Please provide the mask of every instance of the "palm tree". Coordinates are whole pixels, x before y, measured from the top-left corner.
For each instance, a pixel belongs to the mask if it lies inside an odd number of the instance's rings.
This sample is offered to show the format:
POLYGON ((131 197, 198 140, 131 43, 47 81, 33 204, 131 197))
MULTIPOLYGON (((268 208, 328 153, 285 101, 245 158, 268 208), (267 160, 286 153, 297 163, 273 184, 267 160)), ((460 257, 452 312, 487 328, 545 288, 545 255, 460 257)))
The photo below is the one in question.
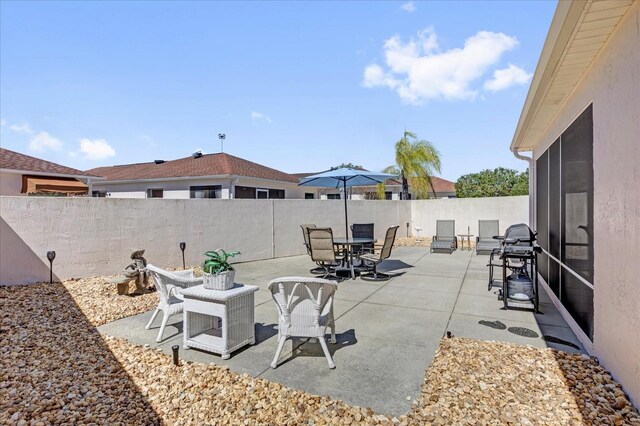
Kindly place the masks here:
POLYGON ((409 182, 418 194, 428 194, 430 188, 435 198, 435 190, 431 178, 434 172, 440 172, 441 162, 439 153, 432 143, 426 140, 418 139, 414 133, 405 130, 403 137, 395 144, 396 154, 396 165, 387 167, 383 172, 395 174, 401 177, 402 183, 402 188, 401 199, 409 199, 409 182))

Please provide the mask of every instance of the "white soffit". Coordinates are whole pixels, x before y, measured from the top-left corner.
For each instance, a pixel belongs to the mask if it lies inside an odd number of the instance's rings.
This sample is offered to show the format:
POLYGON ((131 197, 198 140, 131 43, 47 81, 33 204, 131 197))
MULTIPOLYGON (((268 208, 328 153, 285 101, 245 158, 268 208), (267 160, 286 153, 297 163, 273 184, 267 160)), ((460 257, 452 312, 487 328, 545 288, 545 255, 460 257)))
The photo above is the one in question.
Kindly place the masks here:
POLYGON ((635 0, 584 0, 564 1, 560 0, 558 5, 545 42, 511 145, 511 150, 515 152, 533 150, 545 130, 599 53, 622 18, 633 4, 635 0))

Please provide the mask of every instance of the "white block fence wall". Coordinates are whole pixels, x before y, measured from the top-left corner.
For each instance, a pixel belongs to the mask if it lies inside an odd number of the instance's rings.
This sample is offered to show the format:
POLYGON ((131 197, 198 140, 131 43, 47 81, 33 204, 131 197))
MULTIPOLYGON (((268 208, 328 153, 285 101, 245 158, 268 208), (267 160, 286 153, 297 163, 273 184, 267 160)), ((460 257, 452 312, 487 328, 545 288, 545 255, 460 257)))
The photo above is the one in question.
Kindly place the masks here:
MULTIPOLYGON (((344 235, 344 206, 341 200, 197 200, 20 197, 0 197, 0 284, 16 284, 49 281, 47 251, 55 249, 54 274, 60 279, 117 274, 130 262, 129 255, 136 249, 146 249, 145 256, 150 263, 166 268, 182 266, 179 243, 185 241, 187 246, 185 253, 187 266, 201 263, 205 251, 217 248, 240 250, 243 254, 236 259, 241 262, 304 254, 300 225, 310 223, 332 227, 336 236, 344 235)), ((509 224, 528 221, 528 196, 517 197, 400 201, 349 200, 349 223, 375 223, 377 238, 382 239, 387 227, 400 225, 398 236, 406 236, 408 222, 411 235, 414 222, 425 228, 422 235, 429 236, 435 233, 435 219, 454 219, 459 233, 471 226, 471 232, 477 234, 477 219, 500 219, 501 231, 509 224)))

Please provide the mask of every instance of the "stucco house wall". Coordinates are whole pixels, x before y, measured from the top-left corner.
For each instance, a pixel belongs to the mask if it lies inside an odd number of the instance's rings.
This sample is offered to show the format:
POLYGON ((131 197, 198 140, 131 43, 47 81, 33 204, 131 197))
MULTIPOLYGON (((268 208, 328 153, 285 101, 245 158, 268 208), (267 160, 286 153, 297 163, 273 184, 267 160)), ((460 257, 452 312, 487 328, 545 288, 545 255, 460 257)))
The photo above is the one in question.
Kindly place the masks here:
POLYGON ((0 172, 0 195, 13 196, 26 196, 27 194, 21 193, 22 187, 22 175, 18 173, 0 172))
POLYGON ((593 103, 594 236, 594 327, 593 350, 603 364, 621 382, 636 404, 640 403, 640 279, 640 160, 640 3, 637 2, 611 36, 601 53, 591 65, 579 84, 549 126, 534 151, 534 158, 538 158, 576 118, 589 104, 593 103))
POLYGON ((222 186, 222 199, 234 198, 234 186, 243 186, 270 189, 285 189, 285 199, 304 199, 306 193, 313 193, 317 199, 317 189, 308 187, 299 187, 293 183, 241 177, 231 178, 208 178, 185 178, 142 180, 124 183, 103 181, 94 183, 93 189, 107 192, 107 196, 113 198, 146 198, 146 190, 152 188, 163 188, 163 199, 190 199, 190 186, 218 185, 222 186))

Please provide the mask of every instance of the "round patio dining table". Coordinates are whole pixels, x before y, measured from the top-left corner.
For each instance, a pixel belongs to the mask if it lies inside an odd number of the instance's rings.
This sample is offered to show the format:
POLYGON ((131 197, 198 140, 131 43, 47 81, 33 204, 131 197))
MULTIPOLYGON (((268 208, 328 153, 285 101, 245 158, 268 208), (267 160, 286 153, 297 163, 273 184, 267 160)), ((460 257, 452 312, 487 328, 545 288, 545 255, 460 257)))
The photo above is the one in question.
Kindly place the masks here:
POLYGON ((353 246, 360 246, 374 243, 376 239, 372 238, 346 238, 334 237, 333 241, 334 245, 341 246, 346 246, 348 249, 349 256, 347 260, 347 264, 350 269, 352 279, 356 278, 353 262, 353 246))

